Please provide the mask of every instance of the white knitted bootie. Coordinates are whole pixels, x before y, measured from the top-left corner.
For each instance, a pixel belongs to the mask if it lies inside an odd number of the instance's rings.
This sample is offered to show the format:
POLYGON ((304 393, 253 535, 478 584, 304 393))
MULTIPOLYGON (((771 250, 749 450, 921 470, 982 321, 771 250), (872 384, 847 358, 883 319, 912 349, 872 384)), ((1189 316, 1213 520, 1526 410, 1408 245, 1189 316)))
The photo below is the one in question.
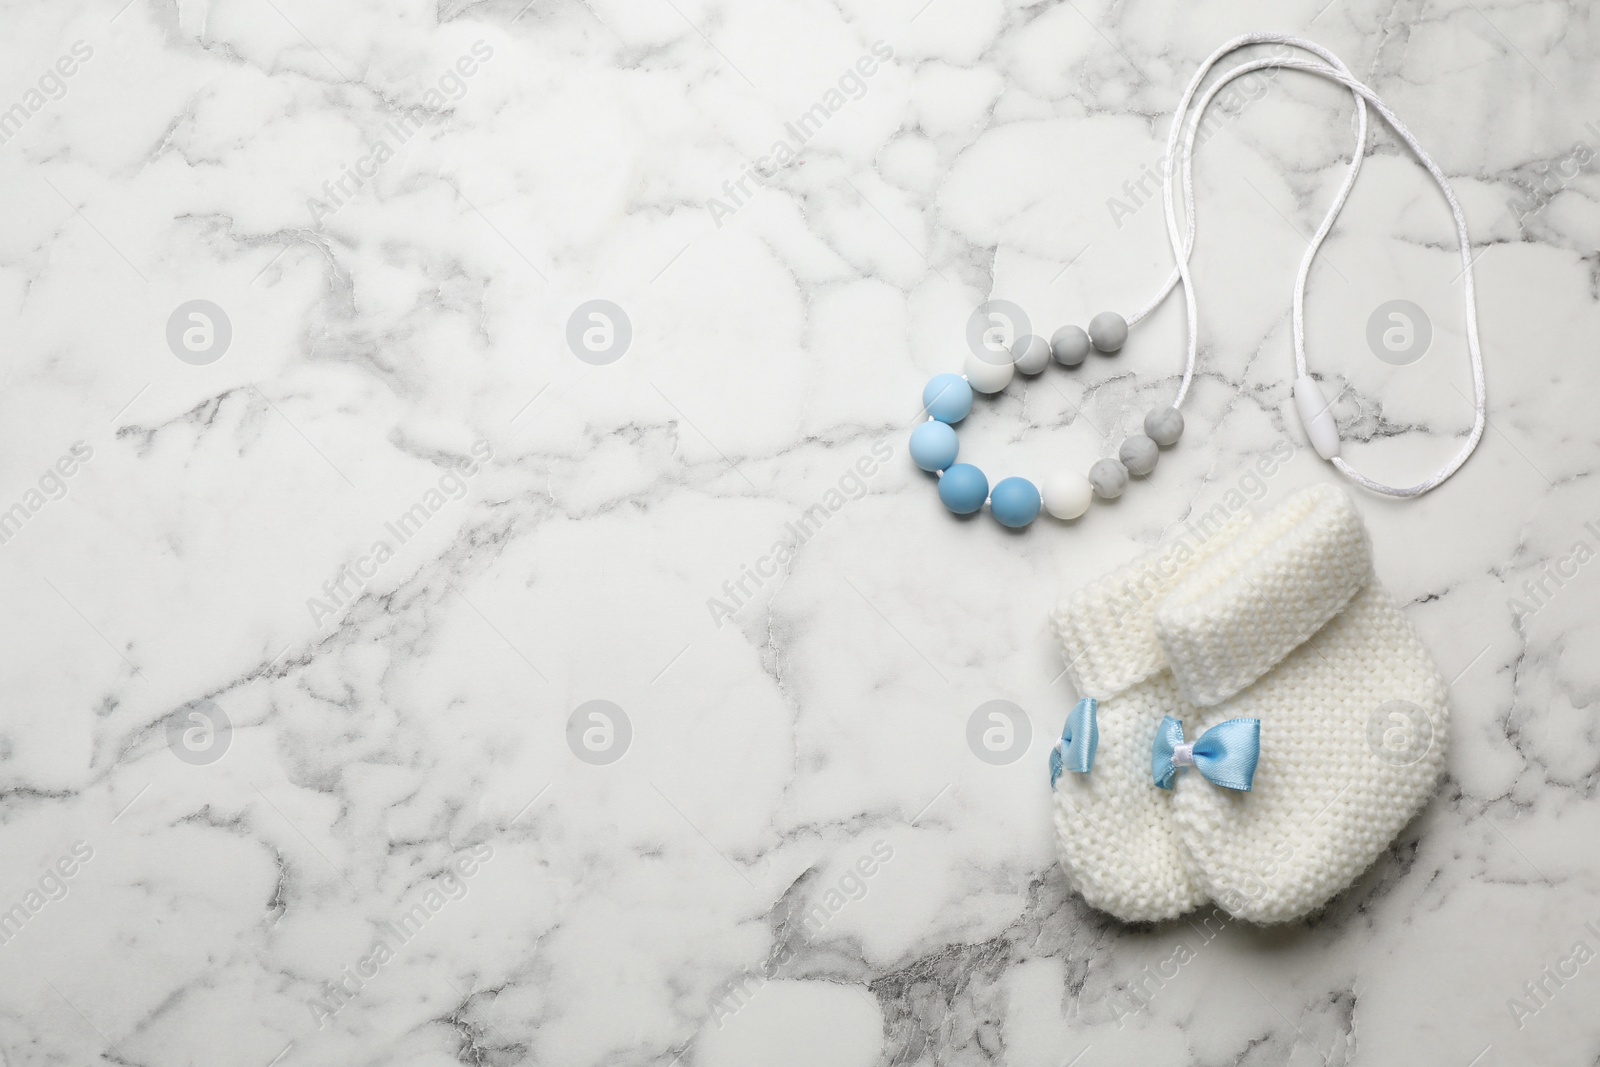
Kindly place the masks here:
MULTIPOLYGON (((1060 859, 1070 885, 1092 906, 1128 921, 1154 921, 1176 917, 1207 901, 1207 894, 1192 875, 1181 851, 1169 793, 1152 781, 1150 753, 1157 725, 1181 700, 1155 631, 1154 612, 1163 597, 1204 561, 1222 551, 1248 527, 1250 515, 1242 514, 1190 528, 1179 545, 1156 550, 1067 597, 1052 619, 1062 642, 1068 675, 1079 695, 1091 701, 1097 732, 1092 769, 1083 773, 1068 766, 1052 783, 1060 859)), ((1079 735, 1073 742, 1081 746, 1090 740, 1079 735)))
POLYGON ((1195 768, 1174 775, 1172 808, 1185 865, 1198 890, 1239 918, 1268 924, 1298 918, 1324 904, 1366 869, 1425 804, 1442 770, 1449 730, 1445 683, 1412 628, 1372 573, 1370 542, 1358 512, 1342 488, 1323 486, 1299 492, 1195 569, 1156 607, 1153 625, 1181 701, 1173 715, 1191 738, 1225 720, 1259 720, 1259 757, 1249 792, 1217 787, 1195 768))
POLYGON ((1127 921, 1161 921, 1213 900, 1238 917, 1262 923, 1296 919, 1324 903, 1368 867, 1427 800, 1443 764, 1448 725, 1444 683, 1412 629, 1372 575, 1370 544, 1358 513, 1343 490, 1326 485, 1298 492, 1265 519, 1186 527, 1184 538, 1067 597, 1053 619, 1079 694, 1095 699, 1098 743, 1089 773, 1061 773, 1054 785, 1055 820, 1062 865, 1069 882, 1091 905, 1127 921), (1249 758, 1220 759, 1206 732, 1226 723, 1223 733, 1249 739, 1249 758))

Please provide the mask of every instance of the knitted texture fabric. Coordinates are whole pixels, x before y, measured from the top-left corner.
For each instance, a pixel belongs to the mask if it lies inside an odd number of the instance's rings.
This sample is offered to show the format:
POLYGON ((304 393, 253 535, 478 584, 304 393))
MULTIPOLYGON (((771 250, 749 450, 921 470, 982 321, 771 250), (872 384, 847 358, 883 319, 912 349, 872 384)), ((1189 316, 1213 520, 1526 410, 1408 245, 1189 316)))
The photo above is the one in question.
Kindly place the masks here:
POLYGON ((1131 921, 1153 921, 1177 917, 1208 899, 1191 875, 1181 850, 1168 792, 1153 787, 1149 755, 1159 721, 1181 698, 1172 675, 1166 668, 1155 625, 1155 609, 1162 597, 1195 568, 1221 551, 1246 529, 1251 518, 1246 512, 1222 526, 1197 546, 1148 553, 1115 573, 1071 594, 1052 618, 1062 641, 1068 676, 1080 694, 1102 700, 1097 713, 1100 739, 1094 769, 1088 774, 1062 773, 1054 790, 1055 820, 1062 862, 1070 883, 1091 905, 1131 921))
POLYGON ((1154 624, 1167 663, 1188 701, 1201 707, 1218 704, 1257 680, 1336 615, 1372 577, 1370 541, 1359 516, 1345 495, 1332 489, 1300 493, 1204 564, 1162 602, 1154 624))
POLYGON ((1088 681, 1099 686, 1101 740, 1096 765, 1088 775, 1063 775, 1055 790, 1057 836, 1068 881, 1093 905, 1129 922, 1170 918, 1210 900, 1242 919, 1265 923, 1296 919, 1321 906, 1367 868, 1427 801, 1443 766, 1448 730, 1445 684, 1407 621, 1372 575, 1369 540, 1354 505, 1342 490, 1326 485, 1297 493, 1264 520, 1228 526, 1141 605, 1138 623, 1085 616, 1109 603, 1106 593, 1150 569, 1148 557, 1066 600, 1055 619, 1066 657, 1094 665, 1088 681), (1255 718, 1261 721, 1260 756, 1252 789, 1246 792, 1216 787, 1193 771, 1179 775, 1172 792, 1155 787, 1150 771, 1150 746, 1162 715, 1179 718, 1189 739, 1230 718, 1255 718))

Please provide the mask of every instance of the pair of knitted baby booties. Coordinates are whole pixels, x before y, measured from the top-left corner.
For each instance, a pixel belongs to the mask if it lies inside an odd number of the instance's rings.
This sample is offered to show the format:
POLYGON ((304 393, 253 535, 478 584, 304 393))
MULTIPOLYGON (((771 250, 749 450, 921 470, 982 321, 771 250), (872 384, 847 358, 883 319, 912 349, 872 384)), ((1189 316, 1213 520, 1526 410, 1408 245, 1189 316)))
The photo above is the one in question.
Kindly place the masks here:
POLYGON ((1052 757, 1055 820, 1062 866, 1071 885, 1089 904, 1125 921, 1166 921, 1213 901, 1236 918, 1269 924, 1304 917, 1346 887, 1380 855, 1431 795, 1444 762, 1448 725, 1446 685, 1414 631, 1373 575, 1369 536, 1349 495, 1332 485, 1300 491, 1262 519, 1248 513, 1191 520, 1176 547, 1157 550, 1067 597, 1052 618, 1081 701, 1052 757))

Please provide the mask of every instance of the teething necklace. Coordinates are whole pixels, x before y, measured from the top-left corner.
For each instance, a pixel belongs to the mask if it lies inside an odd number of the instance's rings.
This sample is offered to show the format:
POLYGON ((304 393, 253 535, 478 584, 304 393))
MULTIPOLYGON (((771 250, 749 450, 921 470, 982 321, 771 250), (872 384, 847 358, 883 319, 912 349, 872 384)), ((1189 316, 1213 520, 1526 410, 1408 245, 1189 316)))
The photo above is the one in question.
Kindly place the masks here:
POLYGON ((1347 86, 1355 99, 1357 118, 1356 146, 1342 184, 1302 258, 1294 292, 1293 321, 1297 377, 1294 388, 1296 410, 1316 451, 1352 480, 1373 491, 1401 497, 1418 496, 1443 482, 1465 462, 1483 434, 1485 401, 1469 240, 1463 214, 1447 179, 1408 130, 1373 91, 1355 79, 1335 55, 1315 43, 1284 34, 1254 32, 1229 40, 1202 63, 1179 101, 1169 133, 1166 160, 1173 160, 1186 124, 1180 167, 1186 230, 1180 239, 1172 194, 1172 165, 1163 170, 1163 194, 1168 237, 1178 265, 1147 305, 1126 317, 1107 311, 1094 316, 1087 331, 1071 325, 1057 330, 1048 343, 1033 334, 1016 339, 1008 358, 995 363, 974 352, 966 358, 963 375, 940 374, 925 386, 922 400, 928 419, 911 434, 910 451, 916 465, 938 476, 940 500, 955 514, 971 514, 987 504, 997 520, 1010 528, 1027 527, 1042 508, 1063 521, 1081 517, 1096 496, 1109 500, 1121 495, 1131 474, 1143 478, 1155 469, 1160 449, 1176 443, 1185 428, 1180 409, 1193 379, 1198 344, 1198 306, 1188 262, 1194 243, 1193 147, 1206 108, 1222 88, 1236 78, 1260 69, 1283 68, 1310 72, 1347 86), (1359 474, 1340 457, 1339 434, 1327 401, 1306 368, 1303 316, 1304 295, 1311 264, 1338 216, 1359 173, 1366 142, 1366 104, 1369 100, 1424 165, 1443 192, 1455 218, 1462 258, 1468 346, 1474 377, 1476 420, 1467 443, 1454 460, 1426 481, 1407 488, 1390 487, 1359 474), (970 413, 975 393, 995 394, 1007 387, 1017 370, 1028 376, 1043 373, 1052 358, 1070 368, 1082 364, 1091 348, 1108 355, 1120 351, 1130 329, 1157 308, 1180 282, 1185 292, 1187 349, 1184 373, 1171 407, 1152 409, 1144 418, 1144 434, 1127 437, 1119 446, 1117 458, 1097 461, 1085 477, 1065 471, 1044 479, 1042 489, 1023 477, 1007 477, 991 487, 982 471, 972 465, 955 462, 960 447, 953 427, 970 413), (1200 82, 1221 57, 1244 46, 1261 43, 1281 44, 1314 53, 1328 65, 1280 56, 1246 62, 1224 74, 1188 112, 1200 82))

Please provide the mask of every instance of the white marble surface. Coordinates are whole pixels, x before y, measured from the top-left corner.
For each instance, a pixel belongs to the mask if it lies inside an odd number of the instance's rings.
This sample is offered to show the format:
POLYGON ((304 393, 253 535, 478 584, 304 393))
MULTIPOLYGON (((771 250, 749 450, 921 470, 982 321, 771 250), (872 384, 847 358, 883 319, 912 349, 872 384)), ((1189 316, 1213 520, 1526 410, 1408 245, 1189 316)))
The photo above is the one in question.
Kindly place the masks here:
MULTIPOLYGON (((22 505, 0 551, 0 910, 0 1058, 6 1064, 642 1064, 1593 1063, 1600 962, 1572 963, 1575 942, 1600 950, 1598 563, 1565 563, 1577 541, 1600 546, 1595 151, 1600 150, 1597 29, 1583 5, 1457 2, 809 3, 671 0, 332 5, 293 0, 7 4, 1 68, 0 223, 0 508, 22 505), (1368 875, 1311 922, 1278 929, 1123 928, 1073 899, 1054 864, 1043 760, 1072 698, 1043 622, 1059 591, 1131 556, 1239 487, 1270 501, 1334 473, 1304 449, 1289 409, 1288 283, 1349 146, 1349 98, 1285 74, 1206 142, 1200 167, 1205 353, 1184 443, 1120 503, 1021 535, 945 515, 903 446, 923 380, 960 364, 968 314, 991 296, 1016 301, 1045 329, 1141 301, 1170 263, 1153 203, 1115 220, 1107 202, 1160 161, 1168 111, 1199 58, 1230 34, 1264 27, 1311 33, 1385 93, 1456 181, 1476 239, 1491 417, 1482 449, 1455 481, 1415 504, 1364 497, 1380 568, 1454 684, 1455 740, 1438 798, 1368 875), (1033 739, 1019 762, 990 766, 967 748, 968 717, 993 698, 1026 708, 1033 739), (591 298, 625 308, 633 336, 620 361, 591 366, 566 346, 568 316, 591 298), (625 710, 632 742, 613 764, 584 763, 567 744, 568 716, 595 698, 625 710), (168 347, 168 317, 195 298, 220 306, 233 333, 220 359, 192 366, 168 347), (879 43, 880 60, 802 145, 787 129, 879 43), (1133 1014, 1128 991, 1183 941, 1194 954, 1133 1014), (816 503, 840 505, 777 568, 760 563, 816 503), (1510 602, 1549 563, 1573 575, 1520 622, 1510 602), (733 203, 730 188, 783 139, 795 156, 733 203), (1300 451, 1257 491, 1244 466, 1285 438, 1300 451), (709 603, 755 566, 771 571, 725 621, 709 603), (194 708, 221 710, 232 730, 182 734, 194 708), (1522 1019, 1507 1004, 1536 979, 1551 993, 1522 1019), (402 541, 386 526, 420 503, 425 520, 402 541)), ((1355 199, 1316 272, 1310 306, 1313 364, 1346 390, 1338 414, 1372 471, 1414 477, 1450 453, 1471 417, 1453 239, 1444 207, 1416 165, 1380 134, 1355 199), (1429 355, 1394 369, 1367 350, 1367 316, 1395 297, 1416 301, 1435 325, 1429 355)), ((1015 388, 972 420, 963 447, 990 470, 1084 469, 1176 384, 1181 320, 1171 305, 1139 328, 1124 354, 1015 388)))

